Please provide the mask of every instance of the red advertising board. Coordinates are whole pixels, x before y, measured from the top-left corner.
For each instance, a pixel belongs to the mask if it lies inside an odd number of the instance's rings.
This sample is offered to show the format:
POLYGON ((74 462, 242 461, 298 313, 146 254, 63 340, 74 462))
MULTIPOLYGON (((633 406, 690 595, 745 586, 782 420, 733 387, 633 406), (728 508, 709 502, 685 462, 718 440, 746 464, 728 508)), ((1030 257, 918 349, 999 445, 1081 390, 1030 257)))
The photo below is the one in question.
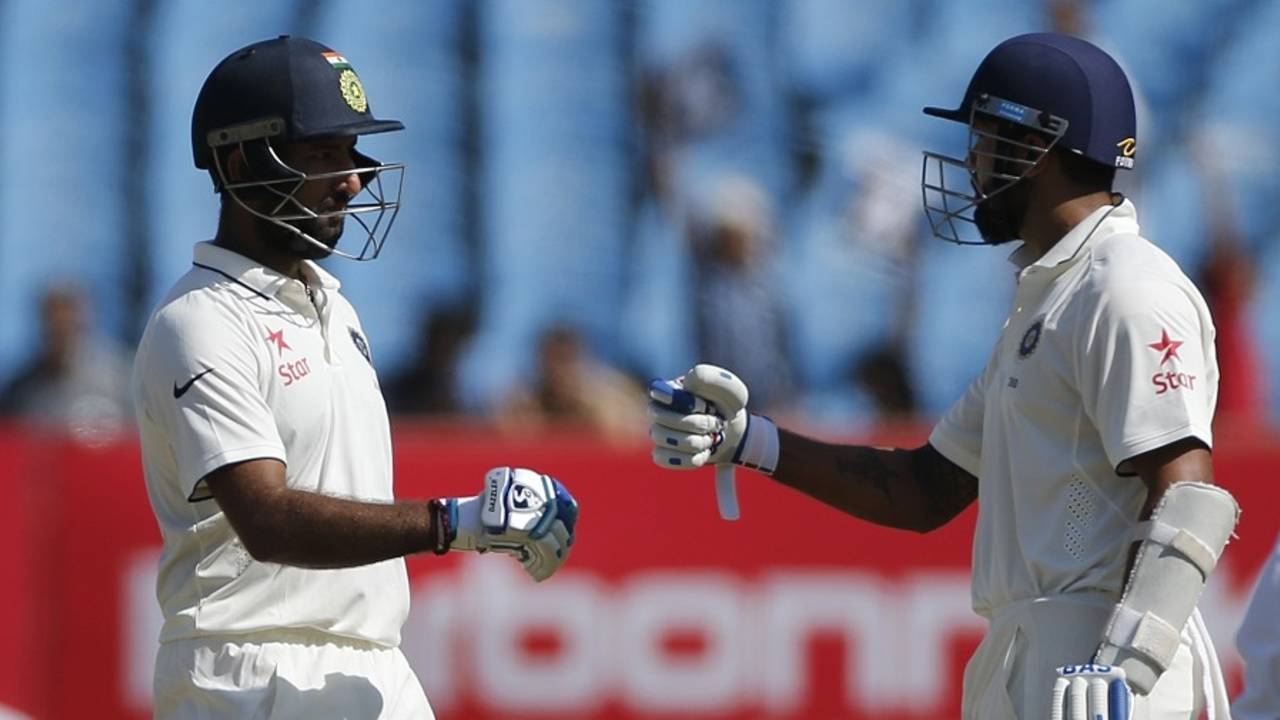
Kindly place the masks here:
MULTIPOLYGON (((577 543, 569 564, 551 581, 535 586, 505 557, 412 557, 413 609, 404 633, 404 647, 442 720, 485 718, 864 718, 896 720, 954 717, 959 704, 961 671, 984 626, 969 609, 968 572, 973 511, 929 536, 889 530, 861 523, 751 473, 738 473, 743 520, 729 524, 717 518, 711 472, 669 473, 652 468, 643 445, 616 447, 570 435, 503 440, 482 429, 423 427, 402 430, 396 437, 397 494, 418 497, 472 493, 486 468, 499 464, 530 466, 559 476, 571 487, 583 507, 577 543)), ((0 631, 0 703, 37 718, 149 718, 149 682, 159 616, 152 593, 158 534, 141 480, 136 447, 130 444, 97 448, 43 442, 0 432, 4 497, 0 505, 0 566, 7 585, 0 607, 10 621, 0 631)), ((1237 433, 1215 453, 1219 480, 1235 492, 1246 510, 1238 533, 1201 605, 1235 683, 1239 665, 1231 648, 1249 587, 1280 526, 1267 504, 1267 473, 1280 462, 1280 449, 1237 433)))

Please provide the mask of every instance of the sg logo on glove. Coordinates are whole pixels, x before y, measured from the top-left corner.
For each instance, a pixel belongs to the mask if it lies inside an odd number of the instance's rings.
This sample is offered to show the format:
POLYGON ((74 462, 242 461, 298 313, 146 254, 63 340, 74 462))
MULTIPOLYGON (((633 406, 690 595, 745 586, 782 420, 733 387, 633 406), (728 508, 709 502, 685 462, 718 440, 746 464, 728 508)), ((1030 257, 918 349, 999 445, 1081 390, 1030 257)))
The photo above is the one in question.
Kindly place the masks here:
POLYGON ((511 487, 511 504, 514 509, 526 511, 535 511, 542 507, 545 503, 541 496, 535 492, 532 488, 520 483, 514 483, 511 487))

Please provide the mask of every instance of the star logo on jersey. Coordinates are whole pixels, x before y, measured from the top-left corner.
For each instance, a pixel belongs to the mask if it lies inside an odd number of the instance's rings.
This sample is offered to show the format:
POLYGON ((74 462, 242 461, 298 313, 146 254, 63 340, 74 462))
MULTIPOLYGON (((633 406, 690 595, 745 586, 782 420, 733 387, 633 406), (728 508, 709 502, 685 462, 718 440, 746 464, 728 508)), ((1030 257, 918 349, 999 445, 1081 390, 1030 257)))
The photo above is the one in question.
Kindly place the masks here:
POLYGON ((272 331, 265 338, 268 343, 274 343, 278 354, 282 354, 284 350, 292 350, 291 346, 285 341, 283 333, 283 329, 280 330, 272 331))
POLYGON ((1162 330, 1161 341, 1148 344, 1148 347, 1159 352, 1163 353, 1160 366, 1162 366, 1171 359, 1180 359, 1177 350, 1185 341, 1175 340, 1170 338, 1166 330, 1162 330))

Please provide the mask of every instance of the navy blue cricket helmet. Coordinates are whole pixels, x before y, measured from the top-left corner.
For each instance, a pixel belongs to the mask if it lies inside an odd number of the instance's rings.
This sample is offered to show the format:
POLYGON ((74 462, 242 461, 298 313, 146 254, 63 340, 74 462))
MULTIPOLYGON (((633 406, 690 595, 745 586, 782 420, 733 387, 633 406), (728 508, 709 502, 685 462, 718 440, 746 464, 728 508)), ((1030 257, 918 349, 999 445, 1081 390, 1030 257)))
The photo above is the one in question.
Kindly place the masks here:
POLYGON ((385 164, 353 150, 354 169, 322 174, 306 174, 287 165, 276 152, 279 144, 325 138, 366 135, 404 129, 401 121, 375 118, 358 75, 344 56, 323 44, 301 37, 282 36, 243 47, 223 59, 210 73, 198 95, 192 118, 192 146, 195 166, 210 172, 216 187, 253 214, 280 227, 324 252, 362 260, 376 258, 398 210, 404 164, 385 164), (326 212, 306 207, 293 197, 305 182, 354 173, 358 174, 371 201, 351 202, 341 210, 326 212), (367 232, 363 248, 355 254, 327 246, 305 232, 306 223, 325 216, 354 217, 367 232), (256 175, 250 180, 231 182, 223 162, 231 149, 240 149, 256 175), (279 201, 269 212, 245 202, 240 191, 268 192, 279 201))
POLYGON ((978 243, 962 239, 956 222, 974 223, 974 214, 986 200, 1021 180, 1046 152, 1056 147, 1109 168, 1133 169, 1136 156, 1136 110, 1131 86, 1119 64, 1109 54, 1086 40, 1059 33, 1029 33, 1005 40, 988 53, 976 70, 959 105, 954 108, 926 107, 924 113, 970 125, 969 157, 964 160, 926 152, 922 184, 925 208, 935 235, 960 244, 978 244, 1012 239, 983 237, 978 243), (997 171, 992 178, 973 178, 972 152, 986 138, 994 138, 1005 151, 996 157, 997 171), (1047 147, 1025 145, 1015 139, 1026 130, 1035 130, 1048 139, 1047 147), (969 175, 967 183, 946 183, 947 170, 959 167, 969 175), (975 119, 996 120, 996 132, 974 130, 975 119))

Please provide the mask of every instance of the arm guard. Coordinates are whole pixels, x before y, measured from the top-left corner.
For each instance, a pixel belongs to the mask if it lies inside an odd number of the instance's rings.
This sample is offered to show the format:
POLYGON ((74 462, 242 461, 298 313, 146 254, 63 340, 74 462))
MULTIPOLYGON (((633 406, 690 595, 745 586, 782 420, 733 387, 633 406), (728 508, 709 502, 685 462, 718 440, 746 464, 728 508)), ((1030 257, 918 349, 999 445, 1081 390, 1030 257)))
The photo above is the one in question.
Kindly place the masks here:
POLYGON ((1216 486, 1200 483, 1178 483, 1169 488, 1153 512, 1150 520, 1139 525, 1137 558, 1121 598, 1106 628, 1094 662, 1122 667, 1133 690, 1144 695, 1149 693, 1159 677, 1171 664, 1180 644, 1180 632, 1192 614, 1208 576, 1215 566, 1236 525, 1240 509, 1230 493, 1216 486))

